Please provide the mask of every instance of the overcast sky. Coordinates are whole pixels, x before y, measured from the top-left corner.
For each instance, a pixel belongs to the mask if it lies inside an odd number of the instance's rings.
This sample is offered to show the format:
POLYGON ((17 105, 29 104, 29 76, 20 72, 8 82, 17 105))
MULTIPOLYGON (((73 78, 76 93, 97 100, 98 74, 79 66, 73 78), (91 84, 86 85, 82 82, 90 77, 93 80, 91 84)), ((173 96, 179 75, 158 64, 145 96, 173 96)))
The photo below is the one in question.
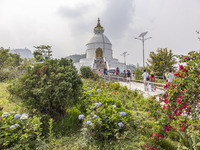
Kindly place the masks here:
POLYGON ((97 23, 98 16, 100 17, 101 23, 105 30, 104 34, 108 37, 112 44, 113 52, 113 56, 123 62, 124 58, 120 54, 126 51, 130 54, 127 58, 127 64, 133 64, 140 63, 142 66, 142 42, 133 38, 143 32, 148 31, 147 37, 152 37, 152 39, 147 40, 145 43, 145 57, 148 57, 150 51, 155 51, 159 48, 165 48, 172 49, 174 54, 186 54, 190 51, 200 49, 200 41, 196 38, 200 37, 195 31, 200 29, 200 0, 0 0, 0 47, 9 48, 27 48, 34 52, 33 46, 46 45, 52 45, 53 57, 59 58, 74 54, 84 54, 85 52, 87 43, 93 35, 93 30, 97 23))

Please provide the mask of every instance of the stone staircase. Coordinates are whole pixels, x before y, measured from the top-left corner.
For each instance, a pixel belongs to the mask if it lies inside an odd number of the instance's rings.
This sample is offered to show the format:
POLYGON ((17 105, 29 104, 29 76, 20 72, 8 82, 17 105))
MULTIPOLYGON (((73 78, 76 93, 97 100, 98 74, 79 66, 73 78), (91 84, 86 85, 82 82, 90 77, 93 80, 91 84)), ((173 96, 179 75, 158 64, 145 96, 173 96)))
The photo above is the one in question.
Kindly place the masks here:
POLYGON ((95 70, 94 68, 94 73, 95 71, 98 75, 99 73, 99 68, 102 74, 104 73, 104 69, 107 69, 107 66, 103 59, 97 59, 95 60, 96 68, 95 70))

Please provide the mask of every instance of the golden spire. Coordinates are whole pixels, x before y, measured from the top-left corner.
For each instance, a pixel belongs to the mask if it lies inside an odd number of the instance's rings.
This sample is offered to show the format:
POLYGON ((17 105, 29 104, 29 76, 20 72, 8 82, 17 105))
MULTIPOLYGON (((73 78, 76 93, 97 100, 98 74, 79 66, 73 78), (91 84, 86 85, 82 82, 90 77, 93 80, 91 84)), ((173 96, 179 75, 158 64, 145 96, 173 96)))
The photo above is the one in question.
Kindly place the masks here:
POLYGON ((100 21, 99 16, 97 21, 98 21, 96 28, 95 26, 96 31, 97 30, 102 30, 103 28, 100 23, 100 21))

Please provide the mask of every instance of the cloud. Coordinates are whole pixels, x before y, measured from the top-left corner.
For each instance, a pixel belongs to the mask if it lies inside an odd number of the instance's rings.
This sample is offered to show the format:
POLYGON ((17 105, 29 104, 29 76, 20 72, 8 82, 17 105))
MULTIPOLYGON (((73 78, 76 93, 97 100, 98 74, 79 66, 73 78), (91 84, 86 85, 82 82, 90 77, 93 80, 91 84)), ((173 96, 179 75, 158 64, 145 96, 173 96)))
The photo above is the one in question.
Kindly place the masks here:
POLYGON ((107 3, 106 10, 102 13, 102 17, 103 23, 101 24, 106 24, 106 30, 111 36, 112 34, 112 38, 121 38, 123 35, 127 30, 129 25, 132 21, 132 17, 134 14, 135 9, 133 3, 134 5, 134 1, 132 0, 111 0, 107 3))
POLYGON ((80 5, 76 7, 75 8, 67 6, 61 6, 58 10, 58 14, 62 16, 63 18, 70 19, 74 19, 81 18, 88 10, 89 12, 90 6, 91 5, 80 5))

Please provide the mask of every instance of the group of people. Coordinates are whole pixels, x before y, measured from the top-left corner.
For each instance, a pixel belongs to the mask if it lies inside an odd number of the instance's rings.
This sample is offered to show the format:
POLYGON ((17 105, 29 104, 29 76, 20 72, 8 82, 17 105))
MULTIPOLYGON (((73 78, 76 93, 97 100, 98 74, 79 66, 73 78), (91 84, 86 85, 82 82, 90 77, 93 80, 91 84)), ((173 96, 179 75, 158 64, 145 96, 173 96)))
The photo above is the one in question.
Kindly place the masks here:
MULTIPOLYGON (((151 89, 151 91, 154 91, 155 90, 154 85, 155 80, 156 82, 156 78, 153 71, 151 71, 150 76, 146 71, 145 69, 144 72, 142 75, 142 76, 144 83, 144 90, 147 91, 148 89, 148 85, 147 87, 148 82, 146 81, 150 81, 151 89)), ((173 75, 172 70, 169 70, 168 74, 166 74, 166 81, 168 82, 172 82, 174 79, 174 73, 173 75)))
MULTIPOLYGON (((124 70, 123 73, 123 78, 126 79, 127 82, 134 81, 134 77, 135 77, 134 73, 131 74, 130 70, 126 70, 128 71, 124 70)), ((117 67, 116 70, 116 75, 119 75, 119 67, 117 67)))

